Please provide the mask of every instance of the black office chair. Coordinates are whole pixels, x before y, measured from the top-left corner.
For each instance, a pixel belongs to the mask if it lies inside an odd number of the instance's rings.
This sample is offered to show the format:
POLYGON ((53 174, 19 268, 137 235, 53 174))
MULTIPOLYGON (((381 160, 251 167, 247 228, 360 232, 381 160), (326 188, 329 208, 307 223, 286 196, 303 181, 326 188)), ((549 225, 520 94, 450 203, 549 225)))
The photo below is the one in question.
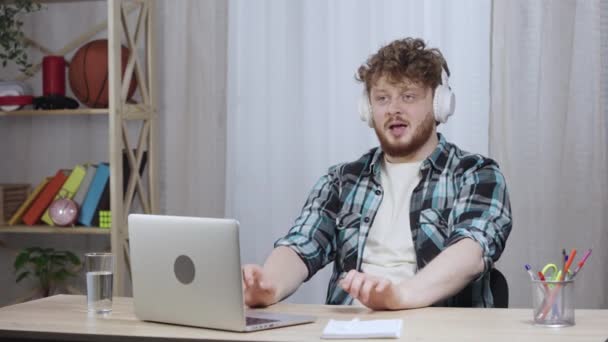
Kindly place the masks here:
POLYGON ((494 268, 490 272, 490 286, 494 300, 494 307, 499 308, 508 308, 509 295, 508 284, 506 279, 500 271, 494 268))
MULTIPOLYGON (((490 290, 493 296, 495 308, 508 308, 508 300, 509 294, 507 280, 501 272, 494 268, 490 272, 490 290)), ((473 291, 472 284, 469 284, 460 292, 452 297, 436 302, 431 306, 442 307, 473 307, 472 295, 473 291)))

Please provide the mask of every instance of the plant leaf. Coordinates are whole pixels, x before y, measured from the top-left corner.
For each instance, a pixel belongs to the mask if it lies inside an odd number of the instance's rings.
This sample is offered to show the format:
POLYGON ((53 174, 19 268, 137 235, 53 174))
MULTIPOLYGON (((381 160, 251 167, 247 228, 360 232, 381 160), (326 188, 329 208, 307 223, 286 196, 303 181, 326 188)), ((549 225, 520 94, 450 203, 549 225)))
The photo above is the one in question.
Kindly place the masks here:
POLYGON ((73 274, 64 268, 61 269, 55 272, 53 272, 52 277, 54 280, 61 281, 65 280, 68 277, 73 276, 73 274))
POLYGON ((45 261, 49 259, 42 256, 34 256, 30 258, 30 260, 36 267, 37 268, 41 268, 45 266, 47 262, 45 261))
POLYGON ((28 276, 29 276, 30 272, 28 271, 26 271, 20 274, 19 275, 16 280, 16 283, 18 283, 22 280, 28 276))
MULTIPOLYGON (((29 46, 24 39, 25 36, 22 30, 24 23, 20 18, 22 14, 26 14, 43 9, 42 5, 32 0, 18 0, 8 1, 2 0, 0 3, 0 44, 4 49, 4 57, 0 58, 3 67, 5 67, 9 61, 14 63, 19 66, 22 71, 27 68, 28 63, 25 49, 29 46)), ((30 70, 25 74, 31 74, 30 70)))
POLYGON ((40 253, 41 251, 42 253, 42 248, 38 247, 30 247, 26 249, 30 254, 36 252, 40 253))
POLYGON ((19 253, 15 260, 14 264, 15 272, 20 269, 25 265, 29 258, 29 254, 27 251, 23 251, 19 253))
POLYGON ((70 259, 71 263, 77 266, 81 264, 81 262, 79 258, 73 253, 69 251, 66 251, 66 256, 70 259))
POLYGON ((61 264, 65 263, 68 259, 66 255, 58 254, 52 254, 49 259, 52 263, 57 264, 61 264))

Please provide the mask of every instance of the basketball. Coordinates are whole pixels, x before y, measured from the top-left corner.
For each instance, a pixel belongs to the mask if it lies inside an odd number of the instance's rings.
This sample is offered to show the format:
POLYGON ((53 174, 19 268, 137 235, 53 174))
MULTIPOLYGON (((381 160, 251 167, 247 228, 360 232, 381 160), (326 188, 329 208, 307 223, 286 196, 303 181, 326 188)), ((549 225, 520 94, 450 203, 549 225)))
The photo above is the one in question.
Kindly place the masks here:
MULTIPOLYGON (((93 108, 107 108, 109 103, 108 94, 108 41, 104 39, 92 41, 84 45, 77 50, 70 63, 68 72, 70 86, 75 97, 81 102, 87 106, 93 108)), ((126 47, 121 46, 122 73, 124 78, 124 74, 129 55, 129 51, 126 47)), ((133 75, 128 92, 127 99, 130 99, 134 93, 137 85, 135 75, 133 75)))

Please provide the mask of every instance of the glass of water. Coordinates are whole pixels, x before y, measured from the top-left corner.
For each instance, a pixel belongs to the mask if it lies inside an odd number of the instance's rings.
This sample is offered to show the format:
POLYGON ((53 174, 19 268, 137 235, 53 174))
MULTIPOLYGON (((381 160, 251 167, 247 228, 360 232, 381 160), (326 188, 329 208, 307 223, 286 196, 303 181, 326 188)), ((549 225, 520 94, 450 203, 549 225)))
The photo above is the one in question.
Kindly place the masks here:
POLYGON ((86 271, 87 301, 88 311, 99 314, 105 314, 112 312, 112 295, 114 260, 113 253, 85 253, 86 271))

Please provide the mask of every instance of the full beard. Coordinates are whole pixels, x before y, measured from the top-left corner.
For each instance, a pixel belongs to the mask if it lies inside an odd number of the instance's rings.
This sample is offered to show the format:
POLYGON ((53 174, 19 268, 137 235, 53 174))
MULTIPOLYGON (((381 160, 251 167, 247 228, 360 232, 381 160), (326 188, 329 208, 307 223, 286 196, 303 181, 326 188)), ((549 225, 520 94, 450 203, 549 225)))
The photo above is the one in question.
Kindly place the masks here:
POLYGON ((388 156, 397 157, 406 157, 411 155, 421 148, 428 140, 433 133, 433 129, 435 126, 435 121, 433 116, 429 113, 413 133, 409 142, 403 142, 391 143, 387 137, 388 133, 385 134, 381 129, 374 125, 374 129, 379 140, 382 149, 388 156))

